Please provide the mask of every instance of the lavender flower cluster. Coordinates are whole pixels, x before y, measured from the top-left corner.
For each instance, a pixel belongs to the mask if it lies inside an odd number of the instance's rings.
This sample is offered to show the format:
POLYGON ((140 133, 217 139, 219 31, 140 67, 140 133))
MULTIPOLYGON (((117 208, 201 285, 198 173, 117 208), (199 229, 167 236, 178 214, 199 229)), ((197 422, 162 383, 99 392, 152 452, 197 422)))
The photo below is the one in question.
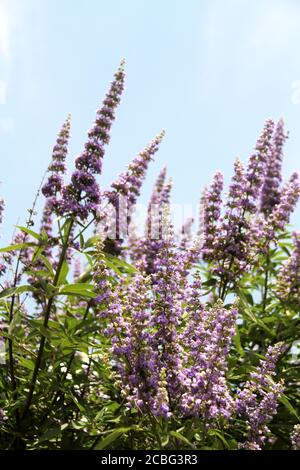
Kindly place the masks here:
MULTIPOLYGON (((276 361, 283 350, 281 343, 268 349, 266 357, 251 374, 250 379, 235 397, 227 378, 228 360, 232 339, 235 333, 238 305, 225 307, 220 299, 213 306, 199 301, 203 294, 200 276, 186 268, 186 258, 177 247, 171 227, 168 236, 160 241, 160 249, 155 260, 153 273, 149 274, 145 273, 145 257, 141 259, 138 265, 139 272, 130 283, 122 279, 113 292, 109 290, 110 299, 105 310, 106 327, 105 333, 110 339, 116 377, 122 394, 126 400, 129 407, 134 407, 141 412, 150 412, 157 417, 168 419, 173 416, 188 417, 200 417, 209 428, 222 419, 229 423, 233 416, 245 414, 248 428, 248 437, 244 447, 258 449, 263 445, 269 432, 267 424, 275 413, 277 404, 283 389, 282 382, 274 383, 271 378, 274 374, 276 361)), ((101 282, 97 279, 95 284, 103 286, 101 282)))
POLYGON ((124 86, 124 62, 122 61, 120 66, 115 75, 108 92, 103 102, 102 106, 98 109, 94 125, 88 132, 88 139, 83 152, 75 161, 75 169, 71 176, 71 182, 64 186, 61 175, 65 172, 65 166, 64 162, 66 158, 70 124, 68 119, 59 135, 53 154, 52 162, 49 169, 52 172, 46 184, 43 188, 44 195, 49 199, 54 211, 60 215, 71 215, 80 219, 84 220, 91 214, 95 214, 98 208, 100 201, 100 190, 98 184, 94 175, 101 174, 102 168, 102 161, 105 151, 105 146, 110 142, 110 130, 115 117, 115 111, 120 101, 124 86))
POLYGON ((296 424, 293 429, 292 433, 291 434, 291 439, 292 445, 294 450, 300 450, 300 425, 298 424, 296 424))
POLYGON ((128 228, 132 218, 134 207, 141 190, 142 184, 145 178, 149 164, 153 159, 154 155, 158 150, 161 142, 164 136, 164 130, 143 150, 139 153, 129 165, 127 171, 119 175, 116 181, 112 183, 110 190, 103 193, 110 206, 102 215, 102 226, 104 226, 104 233, 109 239, 112 234, 113 244, 113 254, 119 254, 123 239, 127 237, 128 233, 128 228))
POLYGON ((277 406, 284 389, 283 382, 274 383, 272 379, 275 374, 275 367, 279 357, 283 353, 286 348, 283 344, 279 343, 274 346, 268 348, 265 359, 261 360, 257 369, 250 374, 250 379, 245 385, 242 390, 239 390, 236 404, 238 413, 246 417, 246 421, 248 434, 247 439, 243 446, 245 449, 254 450, 261 450, 270 431, 267 425, 272 418, 276 411, 277 406))
POLYGON ((1 197, 0 199, 0 224, 2 224, 3 218, 4 207, 5 207, 4 201, 1 197))
POLYGON ((111 185, 112 190, 105 193, 110 203, 116 205, 118 195, 124 196, 128 198, 129 210, 136 202, 138 196, 139 196, 142 184, 145 177, 148 166, 154 155, 157 151, 164 136, 164 131, 162 131, 143 151, 139 153, 135 159, 130 163, 126 172, 119 175, 118 179, 111 185))
MULTIPOLYGON (((83 151, 75 161, 75 168, 67 185, 64 180, 70 133, 70 115, 64 122, 54 147, 47 180, 42 189, 45 199, 40 232, 50 241, 40 252, 56 269, 59 264, 54 259, 52 244, 59 246, 53 235, 53 216, 72 218, 68 244, 62 252, 69 262, 74 246, 74 230, 91 216, 105 223, 104 233, 94 233, 97 239, 95 261, 92 270, 95 297, 87 302, 103 329, 112 357, 109 366, 121 394, 128 408, 134 408, 140 413, 149 413, 163 422, 174 418, 201 419, 206 431, 220 424, 229 427, 234 420, 242 418, 246 426, 242 448, 256 450, 263 449, 270 433, 269 424, 275 413, 284 389, 283 382, 275 380, 276 365, 286 347, 280 343, 269 347, 264 358, 250 374, 249 379, 238 388, 229 375, 229 363, 239 315, 239 299, 225 302, 228 286, 236 283, 242 274, 254 266, 258 255, 275 243, 277 235, 284 231, 300 195, 299 176, 295 172, 286 183, 282 183, 283 144, 287 138, 282 119, 275 125, 271 119, 267 121, 246 166, 237 158, 225 202, 222 197, 224 186, 223 175, 218 171, 202 196, 200 241, 191 236, 192 218, 187 219, 181 230, 180 239, 175 237, 169 214, 172 183, 167 177, 167 170, 163 167, 155 183, 147 211, 144 235, 130 234, 127 251, 135 268, 128 278, 110 270, 106 262, 110 224, 116 223, 116 237, 113 254, 121 254, 120 245, 128 234, 122 223, 120 198, 126 198, 125 228, 132 222, 133 213, 149 164, 158 150, 164 134, 160 134, 133 160, 124 173, 120 174, 108 191, 101 191, 96 178, 102 171, 102 162, 117 108, 124 88, 124 66, 122 62, 99 111, 83 151), (202 260, 206 261, 209 274, 219 279, 219 289, 208 299, 197 264, 202 260), (113 208, 114 222, 100 206, 102 198, 113 208)), ((294 233, 294 251, 279 272, 276 292, 281 301, 299 304, 300 288, 300 234, 294 233)), ((22 262, 28 269, 33 268, 38 272, 44 265, 41 259, 37 259, 34 266, 30 264, 31 250, 26 248, 22 253, 22 262)), ((299 448, 299 427, 295 426, 291 439, 294 448, 299 448)), ((75 262, 74 278, 77 282, 81 273, 81 264, 77 258, 75 262)), ((0 198, 0 224, 2 220, 4 204, 0 198)), ((24 234, 20 233, 14 241, 24 242, 24 234)), ((28 281, 33 285, 38 279, 38 275, 28 281)), ((0 274, 7 269, 0 264, 0 274)))
POLYGON ((276 234, 283 231, 288 223, 300 196, 300 185, 298 173, 294 173, 286 184, 281 185, 282 178, 281 169, 283 145, 287 137, 285 133, 282 119, 275 126, 273 120, 267 120, 255 147, 255 152, 251 155, 245 169, 239 158, 235 164, 235 170, 229 189, 227 200, 223 208, 221 195, 223 187, 223 178, 221 174, 217 173, 211 186, 206 190, 202 199, 202 226, 204 241, 202 254, 204 259, 212 264, 212 271, 224 280, 224 286, 254 265, 258 253, 263 252, 270 243, 275 240, 276 234))
POLYGON ((285 302, 289 301, 292 305, 293 303, 297 308, 299 304, 300 292, 300 233, 294 232, 293 235, 294 243, 294 247, 291 255, 288 260, 281 268, 278 277, 276 288, 278 296, 285 302))
POLYGON ((144 236, 140 237, 136 236, 131 237, 129 245, 130 258, 135 262, 139 260, 143 257, 144 261, 144 266, 145 272, 149 274, 154 272, 154 264, 160 250, 161 242, 165 235, 164 230, 164 222, 163 218, 165 213, 169 206, 172 187, 172 181, 167 179, 167 169, 163 168, 159 174, 153 188, 148 207, 144 230, 144 236))
MULTIPOLYGON (((3 218, 3 214, 5 206, 4 200, 1 197, 0 199, 0 224, 2 224, 3 218)), ((6 264, 0 261, 0 276, 5 273, 6 269, 6 264)))
POLYGON ((63 176, 66 171, 66 166, 65 161, 67 156, 68 150, 68 145, 70 134, 70 120, 71 118, 69 114, 58 135, 55 146, 54 145, 52 156, 52 160, 48 168, 50 174, 47 180, 42 189, 44 196, 48 198, 49 204, 54 208, 52 209, 57 209, 58 205, 58 201, 57 197, 61 192, 64 184, 63 180, 63 176))
POLYGON ((271 148, 270 148, 266 166, 264 180, 261 191, 260 202, 260 209, 267 216, 271 213, 273 209, 280 201, 280 187, 282 179, 282 170, 283 148, 285 142, 289 135, 284 130, 284 123, 281 118, 275 127, 273 140, 271 148))

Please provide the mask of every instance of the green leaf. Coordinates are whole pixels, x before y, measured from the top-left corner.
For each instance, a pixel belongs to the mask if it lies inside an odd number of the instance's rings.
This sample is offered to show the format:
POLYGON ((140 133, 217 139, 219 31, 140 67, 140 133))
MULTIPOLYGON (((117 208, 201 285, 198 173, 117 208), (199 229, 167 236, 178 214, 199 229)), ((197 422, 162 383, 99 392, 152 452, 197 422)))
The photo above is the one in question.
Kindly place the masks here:
POLYGON ((291 404, 288 398, 285 394, 282 394, 281 399, 280 397, 280 402, 284 405, 287 410, 299 420, 299 417, 296 411, 292 405, 291 404))
POLYGON ((32 258, 33 263, 34 263, 39 259, 41 254, 42 254, 44 248, 41 246, 37 246, 34 251, 32 258))
POLYGON ((32 331, 35 333, 35 335, 37 331, 41 336, 45 336, 44 337, 49 339, 51 338, 51 334, 49 330, 43 324, 43 320, 36 320, 34 319, 30 321, 31 325, 36 329, 32 331))
POLYGON ((32 286, 28 285, 24 285, 22 286, 16 286, 18 287, 4 289, 0 294, 0 298, 5 298, 10 297, 14 295, 19 294, 26 292, 35 292, 38 290, 32 286))
POLYGON ((21 366, 22 366, 30 370, 34 370, 35 362, 33 360, 27 359, 23 357, 20 357, 19 361, 21 366))
POLYGON ((65 283, 66 281, 67 276, 69 271, 69 267, 67 262, 65 261, 64 261, 61 268, 59 276, 57 285, 59 286, 65 283))
POLYGON ((49 238, 45 229, 46 228, 42 228, 41 235, 41 237, 43 241, 47 241, 49 238))
POLYGON ((274 337, 275 335, 274 331, 268 328, 262 320, 256 317, 252 311, 251 307, 249 306, 248 301, 245 295, 240 289, 236 289, 236 292, 239 298, 241 306, 242 307, 244 312, 254 323, 258 325, 266 331, 270 336, 274 337))
POLYGON ((242 358, 245 354, 241 344, 240 335, 238 325, 236 325, 235 336, 234 334, 233 341, 237 350, 241 357, 242 355, 242 358))
POLYGON ((81 232, 79 236, 80 242, 80 246, 82 250, 84 248, 84 244, 85 244, 84 238, 81 232))
POLYGON ((194 448, 194 445, 185 437, 180 433, 175 431, 170 431, 170 435, 181 441, 189 446, 189 447, 194 448))
POLYGON ((71 284, 61 287, 57 294, 58 295, 76 295, 85 297, 94 298, 96 295, 93 290, 93 288, 91 285, 83 283, 78 283, 76 284, 71 284))
POLYGON ((104 252, 106 264, 111 269, 117 274, 121 276, 125 273, 129 274, 131 275, 139 272, 136 268, 123 260, 117 257, 110 254, 104 252))
POLYGON ((42 236, 39 234, 31 230, 26 227, 22 226, 15 226, 18 228, 23 232, 25 232, 27 234, 31 235, 31 236, 39 241, 40 241, 42 240, 42 236))
POLYGON ((47 258, 43 255, 39 255, 39 257, 43 262, 45 266, 48 270, 49 274, 52 274, 50 275, 54 276, 54 273, 53 268, 51 264, 47 258))
POLYGON ((220 440, 221 440, 224 445, 227 449, 230 447, 229 443, 227 441, 220 431, 216 430, 213 430, 209 431, 209 433, 210 436, 215 436, 220 440))
POLYGON ((48 441, 61 434, 62 431, 61 428, 55 428, 47 431, 40 437, 38 442, 40 443, 43 442, 48 441))
POLYGON ((217 279, 213 278, 212 278, 208 280, 204 282, 203 281, 203 286, 207 287, 214 286, 217 284, 217 279))
POLYGON ((106 448, 113 442, 119 438, 121 436, 128 433, 129 431, 138 429, 134 426, 129 426, 131 427, 123 427, 115 429, 113 432, 108 435, 97 444, 94 448, 96 450, 102 450, 106 448))
POLYGON ((7 246, 3 248, 0 248, 0 252, 5 252, 21 250, 24 248, 37 246, 36 245, 36 244, 32 242, 25 242, 27 243, 23 243, 12 245, 7 246))

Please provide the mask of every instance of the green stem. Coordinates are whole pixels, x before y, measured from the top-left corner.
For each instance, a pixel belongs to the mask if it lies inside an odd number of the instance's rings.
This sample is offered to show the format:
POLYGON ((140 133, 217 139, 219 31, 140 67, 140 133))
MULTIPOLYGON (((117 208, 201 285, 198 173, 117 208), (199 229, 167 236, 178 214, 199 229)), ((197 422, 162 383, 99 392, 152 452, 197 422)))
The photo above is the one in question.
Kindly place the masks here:
MULTIPOLYGON (((31 382, 26 402, 21 416, 21 420, 24 420, 28 412, 31 405, 36 384, 37 379, 41 364, 43 355, 46 338, 44 335, 42 335, 40 341, 37 358, 35 364, 34 370, 32 376, 31 382)), ((75 220, 71 220, 65 239, 64 243, 59 260, 53 283, 53 287, 57 286, 60 274, 65 258, 66 252, 68 248, 68 242, 72 229, 75 220)), ((47 330, 52 307, 54 300, 53 294, 49 299, 45 310, 43 326, 47 330)))
MULTIPOLYGON (((57 399, 63 395, 62 391, 58 389, 53 397, 53 393, 50 399, 51 403, 50 407, 45 413, 42 419, 39 424, 40 427, 43 423, 44 423, 53 407, 57 401, 57 399)), ((70 357, 65 373, 64 373, 60 383, 63 383, 67 376, 70 371, 73 361, 75 357, 75 351, 73 351, 70 357)), ((88 302, 87 305, 84 316, 83 315, 83 323, 86 319, 88 315, 91 304, 92 303, 88 302)))
POLYGON ((267 259, 264 283, 263 292, 262 305, 263 313, 265 313, 267 301, 268 291, 269 273, 269 269, 270 257, 268 253, 267 258, 267 259))
MULTIPOLYGON (((14 360, 13 349, 13 339, 9 337, 8 342, 9 370, 14 399, 17 400, 17 382, 15 374, 14 360)), ((33 224, 33 220, 34 210, 36 206, 37 202, 44 180, 46 173, 46 171, 43 176, 42 180, 38 189, 35 196, 32 207, 29 211, 30 215, 26 223, 26 228, 28 228, 33 224)), ((16 287, 18 280, 19 269, 21 261, 21 256, 24 249, 21 249, 18 256, 15 270, 14 275, 13 287, 16 287)), ((16 297, 16 293, 12 297, 9 312, 9 326, 12 322, 14 317, 14 308, 16 297)), ((16 425, 17 431, 20 432, 20 413, 18 407, 15 411, 16 425)), ((25 233, 23 241, 24 243, 27 235, 25 233)), ((17 444, 19 440, 17 437, 17 444)))

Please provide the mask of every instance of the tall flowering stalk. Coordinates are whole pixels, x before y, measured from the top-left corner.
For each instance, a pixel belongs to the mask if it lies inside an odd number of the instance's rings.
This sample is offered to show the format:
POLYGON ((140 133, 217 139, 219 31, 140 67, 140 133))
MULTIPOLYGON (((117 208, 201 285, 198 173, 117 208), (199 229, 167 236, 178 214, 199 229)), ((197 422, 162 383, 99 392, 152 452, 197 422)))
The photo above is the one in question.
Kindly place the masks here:
MULTIPOLYGON (((109 272, 106 263, 103 251, 103 240, 99 239, 96 246, 96 259, 94 267, 93 279, 95 284, 95 290, 96 296, 93 303, 96 305, 97 310, 101 311, 101 316, 106 318, 107 314, 107 306, 111 296, 112 292, 111 284, 109 280, 109 272)), ((74 275, 79 275, 74 273, 74 275)))
POLYGON ((70 135, 71 117, 72 116, 68 115, 58 135, 55 146, 53 147, 52 160, 48 168, 50 174, 46 182, 42 188, 42 192, 47 199, 47 207, 51 210, 57 210, 60 196, 64 184, 63 177, 66 172, 66 166, 65 162, 68 152, 68 147, 70 135))
POLYGON ((170 204, 170 195, 172 187, 172 179, 166 180, 167 174, 167 169, 163 168, 159 174, 154 185, 148 205, 144 231, 144 236, 137 236, 134 231, 131 234, 130 245, 129 250, 131 259, 135 262, 143 257, 144 261, 144 268, 146 273, 151 274, 154 270, 154 263, 160 247, 160 241, 164 235, 163 218, 163 213, 170 204))
POLYGON ((0 224, 2 224, 3 220, 3 215, 5 204, 3 198, 0 198, 0 224))
POLYGON ((71 182, 63 188, 62 197, 59 210, 61 214, 69 214, 84 220, 91 214, 96 214, 100 201, 100 190, 98 184, 94 175, 101 174, 102 168, 102 161, 105 151, 105 146, 110 142, 110 130, 115 117, 115 111, 120 102, 122 93, 124 88, 124 62, 122 61, 115 75, 110 87, 101 107, 97 112, 96 118, 94 124, 88 133, 88 139, 83 152, 75 161, 76 168, 71 177, 71 182))
POLYGON ((189 217, 180 228, 179 237, 180 245, 180 249, 185 252, 187 250, 188 250, 191 245, 192 241, 192 227, 194 223, 194 219, 193 217, 189 217))
POLYGON ((164 217, 163 215, 169 206, 172 186, 172 179, 166 180, 167 173, 167 169, 163 168, 159 174, 155 183, 150 199, 147 210, 147 214, 144 231, 145 235, 140 239, 135 253, 131 253, 134 260, 139 258, 142 254, 145 260, 145 269, 148 274, 154 273, 154 264, 158 254, 161 245, 161 241, 165 234, 163 225, 164 221, 164 217))
POLYGON ((237 314, 237 308, 225 309, 221 300, 211 307, 202 305, 199 300, 201 284, 196 278, 191 286, 188 294, 187 309, 190 316, 183 337, 188 352, 185 357, 186 363, 181 373, 185 391, 181 398, 181 407, 185 415, 200 416, 208 423, 220 418, 229 420, 234 412, 234 401, 232 397, 226 380, 227 364, 232 338, 235 332, 235 325, 237 314))
POLYGON ((274 384, 273 378, 275 375, 276 364, 280 356, 284 352, 285 347, 281 342, 274 346, 270 346, 267 351, 265 359, 260 361, 260 365, 250 375, 250 379, 238 393, 236 404, 237 412, 246 417, 247 429, 248 434, 247 439, 243 446, 245 449, 254 450, 261 450, 265 443, 267 437, 270 431, 267 425, 276 412, 277 406, 284 389, 282 380, 274 384))
POLYGON ((282 170, 283 148, 285 142, 288 137, 284 130, 284 123, 282 119, 277 124, 273 135, 272 144, 267 160, 266 171, 261 192, 260 209, 266 216, 271 213, 275 206, 279 203, 280 197, 280 187, 282 179, 282 170))
POLYGON ((140 410, 144 410, 153 406, 158 381, 157 360, 158 352, 155 352, 151 347, 153 333, 150 328, 151 309, 151 300, 149 279, 138 273, 132 282, 128 285, 120 283, 112 295, 107 311, 110 320, 106 329, 105 333, 111 337, 112 347, 111 349, 116 362, 115 366, 122 394, 130 407, 134 406, 140 410))
POLYGON ((279 121, 274 132, 274 124, 273 120, 267 120, 256 144, 254 153, 250 157, 245 169, 239 159, 235 162, 235 171, 229 189, 227 200, 224 206, 224 211, 222 215, 221 204, 222 176, 217 174, 211 187, 204 192, 202 213, 204 243, 202 252, 204 260, 209 261, 212 266, 212 272, 220 278, 220 282, 218 295, 224 299, 230 285, 235 284, 243 272, 248 271, 250 267, 256 263, 258 253, 267 253, 271 242, 277 232, 284 230, 296 205, 300 193, 298 177, 296 173, 292 175, 289 182, 280 189, 282 150, 286 137, 283 128, 283 122, 279 121), (260 213, 269 214, 266 218, 260 213))
POLYGON ((178 395, 180 388, 178 373, 180 369, 182 350, 179 340, 179 330, 181 320, 185 281, 181 267, 181 256, 176 252, 172 234, 161 241, 161 248, 155 261, 154 275, 149 276, 145 274, 144 261, 138 266, 141 272, 131 285, 122 284, 116 291, 108 309, 110 313, 111 322, 108 326, 107 331, 112 337, 112 349, 117 361, 117 367, 121 382, 123 391, 129 403, 135 403, 140 410, 147 410, 156 416, 169 417, 178 400, 178 395))
POLYGON ((249 261, 251 245, 250 235, 249 229, 250 225, 247 217, 245 216, 248 203, 247 189, 247 178, 241 161, 237 158, 234 168, 234 174, 229 189, 227 201, 225 208, 225 213, 219 227, 219 232, 217 236, 215 255, 219 262, 217 273, 225 277, 227 281, 246 268, 249 261))
POLYGON ((218 224, 221 214, 221 210, 222 200, 221 196, 223 189, 224 182, 222 173, 218 172, 214 176, 212 184, 205 191, 202 197, 202 202, 203 206, 202 210, 203 230, 204 239, 203 252, 203 256, 205 260, 210 260, 213 258, 215 249, 216 236, 218 232, 218 224))
MULTIPOLYGON (((48 200, 46 200, 43 211, 42 216, 40 231, 43 235, 43 233, 50 239, 51 239, 53 232, 53 214, 51 204, 48 200)), ((52 252, 51 247, 51 243, 48 243, 44 250, 44 254, 50 258, 51 260, 52 252)))
POLYGON ((295 171, 291 176, 288 182, 283 186, 278 204, 276 205, 269 218, 268 222, 266 226, 267 230, 267 238, 271 239, 275 237, 276 231, 281 231, 285 229, 286 224, 288 224, 291 216, 296 206, 300 196, 300 186, 299 175, 295 171))
MULTIPOLYGON (((3 220, 3 214, 5 206, 4 200, 1 197, 0 199, 0 224, 2 224, 3 220)), ((6 271, 6 264, 4 263, 0 260, 0 276, 4 274, 6 271)))
POLYGON ((185 299, 184 293, 187 285, 187 274, 184 269, 183 261, 183 257, 176 249, 176 244, 174 240, 173 228, 169 224, 168 214, 165 213, 163 222, 166 226, 166 233, 164 237, 160 242, 160 249, 154 263, 154 271, 152 275, 153 291, 154 299, 153 308, 152 325, 155 331, 154 338, 154 349, 160 351, 159 361, 157 366, 160 371, 164 367, 167 372, 166 380, 171 412, 172 406, 178 401, 178 395, 181 391, 181 387, 179 375, 182 365, 183 348, 180 342, 180 337, 179 332, 181 328, 183 309, 183 303, 185 299))
POLYGON ((298 424, 296 425, 295 425, 291 434, 291 438, 292 446, 293 450, 300 450, 300 425, 298 424))
POLYGON ((106 225, 103 230, 109 235, 112 227, 115 229, 114 240, 108 240, 106 244, 106 249, 114 254, 120 254, 121 250, 121 246, 123 239, 127 237, 134 207, 139 196, 142 184, 145 178, 148 167, 158 149, 161 142, 164 136, 164 130, 143 150, 139 153, 129 165, 127 171, 119 175, 116 181, 112 183, 110 191, 106 191, 104 195, 111 205, 112 213, 107 215, 106 220, 106 225))
MULTIPOLYGON (((92 213, 95 214, 97 208, 99 203, 99 189, 93 174, 101 172, 101 161, 104 153, 101 150, 103 145, 109 143, 109 131, 114 118, 114 113, 115 109, 119 103, 124 84, 124 64, 122 62, 115 76, 102 107, 97 113, 95 124, 88 134, 89 139, 85 147, 85 151, 79 156, 75 163, 76 169, 72 175, 70 184, 61 188, 61 179, 56 177, 53 186, 46 186, 43 191, 46 197, 55 197, 55 210, 61 215, 69 215, 73 216, 73 220, 68 225, 63 245, 59 256, 53 281, 53 286, 56 287, 58 283, 61 270, 66 258, 70 244, 70 239, 74 228, 74 216, 84 220, 92 213), (57 200, 56 195, 58 191, 61 192, 61 198, 57 200)), ((38 376, 42 362, 46 338, 42 333, 40 340, 36 359, 29 389, 22 414, 21 419, 25 419, 31 406, 38 376)), ((55 297, 51 296, 48 300, 45 306, 43 324, 44 329, 47 329, 55 297)))
POLYGON ((146 239, 151 239, 160 238, 162 233, 162 213, 165 206, 169 205, 170 201, 170 195, 172 187, 172 180, 166 181, 167 171, 166 167, 164 167, 159 174, 155 183, 150 199, 148 206, 147 213, 147 217, 145 227, 145 235, 146 239))
POLYGON ((125 173, 121 173, 116 181, 111 184, 112 190, 105 193, 108 199, 112 204, 116 204, 116 200, 119 195, 125 196, 128 200, 129 210, 136 202, 137 198, 140 194, 141 187, 146 175, 146 172, 149 164, 153 159, 154 154, 158 151, 161 142, 164 136, 165 132, 163 131, 154 138, 146 148, 139 153, 129 165, 127 170, 125 173))
POLYGON ((250 156, 246 171, 246 181, 247 181, 245 190, 247 198, 247 203, 245 209, 252 213, 256 211, 257 205, 264 180, 266 169, 272 146, 272 138, 274 130, 274 120, 268 119, 265 123, 261 134, 255 145, 254 153, 250 156))
POLYGON ((294 243, 294 247, 291 255, 287 262, 281 267, 277 280, 277 284, 276 289, 278 296, 285 302, 289 302, 298 308, 299 304, 300 292, 300 233, 294 232, 293 235, 294 243))

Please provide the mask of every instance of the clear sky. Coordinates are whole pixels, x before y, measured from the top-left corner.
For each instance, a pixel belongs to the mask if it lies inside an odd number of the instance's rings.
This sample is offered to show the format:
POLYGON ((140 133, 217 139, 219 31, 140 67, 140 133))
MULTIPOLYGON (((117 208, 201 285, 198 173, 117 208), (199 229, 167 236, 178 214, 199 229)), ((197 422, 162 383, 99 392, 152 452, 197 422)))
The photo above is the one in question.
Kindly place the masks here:
MULTIPOLYGON (((18 221, 23 222, 43 173, 48 164, 56 135, 67 113, 72 112, 72 137, 70 161, 80 152, 89 128, 120 59, 125 56, 127 77, 125 93, 112 134, 111 144, 105 158, 103 176, 100 182, 102 187, 106 187, 125 166, 162 128, 166 128, 166 137, 150 169, 141 200, 148 196, 155 176, 163 165, 167 165, 174 182, 173 200, 177 203, 197 203, 201 191, 216 170, 220 170, 229 178, 235 156, 247 159, 265 119, 284 117, 291 136, 286 147, 284 175, 300 169, 300 3, 296 0, 6 0, 0 0, 0 193, 7 205, 2 236, 7 242, 11 236, 12 226, 18 221)), ((300 227, 299 210, 295 222, 300 227)))

